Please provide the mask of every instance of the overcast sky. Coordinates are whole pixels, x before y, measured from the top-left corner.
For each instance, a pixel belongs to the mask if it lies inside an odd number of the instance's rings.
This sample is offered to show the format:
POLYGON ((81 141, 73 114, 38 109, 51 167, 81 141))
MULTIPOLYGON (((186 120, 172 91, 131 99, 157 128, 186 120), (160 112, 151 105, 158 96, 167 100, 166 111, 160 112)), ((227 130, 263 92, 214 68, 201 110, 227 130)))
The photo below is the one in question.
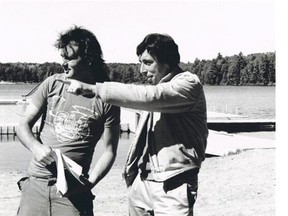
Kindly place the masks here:
POLYGON ((224 56, 237 55, 241 51, 244 55, 261 52, 275 52, 275 13, 273 0, 201 0, 150 1, 140 1, 136 0, 126 1, 93 0, 87 1, 14 1, 1 1, 0 14, 1 33, 0 48, 0 62, 61 62, 57 51, 53 46, 58 34, 75 24, 91 30, 96 36, 101 44, 106 62, 137 63, 138 59, 135 53, 135 49, 147 33, 157 32, 169 34, 174 38, 179 47, 182 62, 193 62, 195 58, 204 59, 211 59, 216 57, 219 52, 224 56))

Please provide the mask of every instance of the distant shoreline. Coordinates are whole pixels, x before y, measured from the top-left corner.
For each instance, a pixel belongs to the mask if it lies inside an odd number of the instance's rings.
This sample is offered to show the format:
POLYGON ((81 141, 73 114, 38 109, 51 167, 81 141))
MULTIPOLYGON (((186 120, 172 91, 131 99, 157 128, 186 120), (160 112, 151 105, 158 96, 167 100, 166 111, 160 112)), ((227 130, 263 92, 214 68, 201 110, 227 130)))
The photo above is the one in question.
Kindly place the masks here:
MULTIPOLYGON (((245 87, 249 86, 254 87, 252 86, 259 87, 276 87, 276 83, 269 85, 253 84, 255 85, 250 84, 244 85, 218 85, 204 84, 204 86, 214 86, 225 87, 229 86, 238 87, 245 87)), ((42 81, 36 82, 20 82, 6 81, 2 81, 4 80, 0 81, 0 85, 2 84, 4 85, 9 84, 7 85, 12 84, 18 84, 23 85, 21 84, 25 85, 29 84, 34 85, 38 84, 42 81)))
POLYGON ((8 84, 17 84, 14 82, 4 81, 0 81, 0 84, 5 84, 3 85, 8 84))

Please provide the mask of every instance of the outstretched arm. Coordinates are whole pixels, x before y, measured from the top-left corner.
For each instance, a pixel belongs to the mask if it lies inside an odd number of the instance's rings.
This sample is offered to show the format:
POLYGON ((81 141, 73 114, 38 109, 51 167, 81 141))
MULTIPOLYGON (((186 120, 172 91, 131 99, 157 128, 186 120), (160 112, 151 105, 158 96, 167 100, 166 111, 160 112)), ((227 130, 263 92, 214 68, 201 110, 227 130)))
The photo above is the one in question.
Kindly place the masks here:
MULTIPOLYGON (((58 80, 69 85, 67 92, 74 94, 94 94, 102 99, 103 102, 127 108, 158 112, 173 113, 180 113, 195 110, 195 105, 197 105, 199 100, 203 103, 205 102, 204 94, 202 85, 199 79, 196 75, 189 72, 185 72, 175 76, 170 82, 161 82, 156 85, 143 85, 127 84, 115 82, 96 83, 96 85, 92 85, 77 81, 78 80, 58 80)), ((169 77, 170 73, 166 76, 169 77)))
POLYGON ((90 172, 89 182, 91 182, 93 188, 105 175, 106 175, 111 168, 114 162, 116 157, 119 138, 120 126, 118 125, 116 126, 110 127, 106 127, 104 131, 103 138, 104 151, 103 153, 97 162, 91 173, 90 172))

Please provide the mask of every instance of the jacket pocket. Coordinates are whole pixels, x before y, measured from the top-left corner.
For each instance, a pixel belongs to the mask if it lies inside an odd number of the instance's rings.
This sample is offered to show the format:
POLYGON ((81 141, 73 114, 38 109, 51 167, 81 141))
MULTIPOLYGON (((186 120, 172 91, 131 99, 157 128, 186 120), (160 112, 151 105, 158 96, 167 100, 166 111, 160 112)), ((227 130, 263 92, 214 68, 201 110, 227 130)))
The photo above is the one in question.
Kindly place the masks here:
POLYGON ((29 179, 29 177, 24 177, 20 179, 17 183, 19 190, 23 192, 24 189, 26 184, 27 184, 27 183, 29 179))

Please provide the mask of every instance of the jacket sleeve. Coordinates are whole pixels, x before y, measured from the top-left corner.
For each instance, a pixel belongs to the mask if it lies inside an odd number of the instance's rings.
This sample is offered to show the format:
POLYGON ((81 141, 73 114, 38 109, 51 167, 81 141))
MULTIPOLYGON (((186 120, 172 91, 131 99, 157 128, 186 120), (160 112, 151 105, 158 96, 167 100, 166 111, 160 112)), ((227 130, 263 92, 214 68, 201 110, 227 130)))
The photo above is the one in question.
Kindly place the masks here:
POLYGON ((168 82, 162 83, 155 85, 144 85, 126 84, 114 82, 107 82, 103 84, 101 89, 98 93, 98 96, 105 102, 118 106, 134 109, 138 109, 147 111, 151 111, 167 113, 171 113, 184 112, 191 111, 194 107, 198 99, 200 94, 203 94, 203 88, 197 76, 189 72, 185 72, 175 76, 173 79, 168 82))

